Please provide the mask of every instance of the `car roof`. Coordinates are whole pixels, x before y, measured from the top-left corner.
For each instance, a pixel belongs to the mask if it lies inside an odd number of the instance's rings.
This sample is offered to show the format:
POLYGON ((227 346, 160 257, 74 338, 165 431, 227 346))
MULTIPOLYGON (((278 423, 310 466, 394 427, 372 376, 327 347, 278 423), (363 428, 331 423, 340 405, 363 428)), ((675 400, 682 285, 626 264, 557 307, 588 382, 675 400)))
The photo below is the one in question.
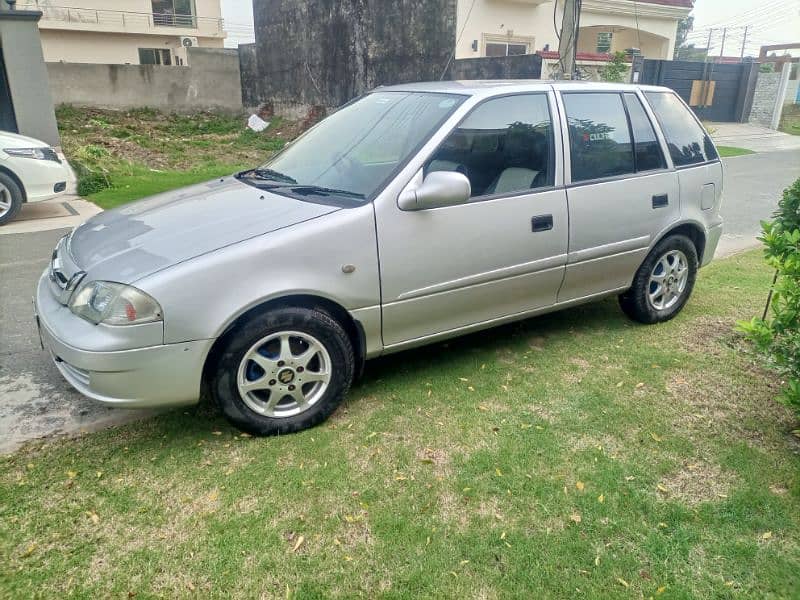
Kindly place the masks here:
POLYGON ((646 90, 665 90, 666 88, 655 86, 619 83, 596 82, 588 81, 520 79, 522 80, 468 80, 429 82, 421 82, 379 87, 372 91, 397 91, 412 92, 445 93, 475 96, 488 96, 519 92, 534 91, 543 91, 551 89, 576 91, 615 91, 641 89, 646 90))

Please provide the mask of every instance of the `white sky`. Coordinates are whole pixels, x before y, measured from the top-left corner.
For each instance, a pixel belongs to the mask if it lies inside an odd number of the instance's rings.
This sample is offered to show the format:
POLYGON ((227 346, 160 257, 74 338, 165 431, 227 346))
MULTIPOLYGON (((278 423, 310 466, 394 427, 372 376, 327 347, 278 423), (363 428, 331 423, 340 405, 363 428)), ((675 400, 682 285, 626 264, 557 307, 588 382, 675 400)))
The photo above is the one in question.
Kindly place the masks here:
MULTIPOLYGON (((760 46, 770 44, 800 42, 800 0, 699 0, 695 0, 695 8, 692 14, 695 16, 694 28, 688 40, 703 48, 708 42, 709 28, 714 28, 712 32, 711 53, 718 55, 721 49, 722 27, 728 27, 724 52, 727 56, 741 54, 745 26, 749 26, 745 48, 745 55, 757 56, 760 46)), ((789 51, 795 56, 800 55, 800 49, 789 51)))
POLYGON ((222 0, 222 13, 225 24, 225 30, 229 34, 225 42, 226 47, 237 47, 239 43, 248 43, 254 41, 252 4, 252 0, 222 0))
MULTIPOLYGON (((725 55, 738 55, 741 51, 745 25, 750 25, 745 50, 746 55, 757 55, 761 44, 800 42, 800 0, 695 0, 695 25, 689 39, 698 46, 705 47, 708 40, 709 28, 714 28, 712 32, 711 54, 720 54, 723 27, 729 27, 726 37, 725 55)), ((252 0, 222 0, 222 9, 228 33, 227 46, 234 47, 241 43, 254 42, 252 7, 252 0)), ((791 54, 800 55, 800 50, 793 50, 791 54)))

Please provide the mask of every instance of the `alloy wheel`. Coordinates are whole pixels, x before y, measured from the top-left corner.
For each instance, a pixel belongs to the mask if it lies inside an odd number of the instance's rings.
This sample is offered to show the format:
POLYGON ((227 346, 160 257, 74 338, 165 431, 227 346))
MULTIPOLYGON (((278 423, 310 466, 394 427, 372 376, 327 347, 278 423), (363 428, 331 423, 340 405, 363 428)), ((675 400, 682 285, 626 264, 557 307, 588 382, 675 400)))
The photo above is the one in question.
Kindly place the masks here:
POLYGON ((294 416, 308 410, 322 398, 329 386, 331 378, 331 361, 329 353, 321 342, 309 334, 295 331, 281 331, 267 336, 258 341, 246 352, 239 366, 237 377, 238 389, 242 399, 249 408, 260 415, 275 418, 285 418, 294 416))
POLYGON ((686 289, 689 276, 689 267, 686 255, 681 250, 671 250, 662 256, 656 263, 651 273, 648 288, 648 301, 655 310, 665 310, 671 308, 679 301, 686 289))
POLYGON ((12 199, 10 190, 4 185, 0 182, 0 218, 4 216, 11 210, 12 206, 12 199))

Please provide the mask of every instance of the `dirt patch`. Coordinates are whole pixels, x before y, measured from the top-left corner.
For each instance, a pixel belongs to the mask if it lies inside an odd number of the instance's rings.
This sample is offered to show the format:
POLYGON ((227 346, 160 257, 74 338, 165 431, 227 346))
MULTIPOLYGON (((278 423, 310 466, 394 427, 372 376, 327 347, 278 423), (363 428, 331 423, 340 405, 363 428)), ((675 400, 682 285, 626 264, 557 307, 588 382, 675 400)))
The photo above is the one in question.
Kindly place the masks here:
POLYGON ((545 350, 547 342, 547 338, 540 336, 532 336, 528 341, 528 345, 530 349, 539 352, 541 352, 545 350))
POLYGON ((609 435, 594 436, 585 434, 571 439, 568 442, 570 449, 574 452, 583 452, 591 450, 602 453, 612 459, 616 459, 624 455, 624 449, 631 446, 624 441, 609 435))
POLYGON ((709 439, 723 435, 744 441, 753 447, 763 449, 785 448, 786 440, 784 433, 794 426, 796 419, 791 410, 777 401, 781 386, 778 376, 756 368, 742 361, 747 377, 741 378, 734 385, 721 374, 703 373, 701 377, 694 377, 691 381, 682 375, 676 374, 665 383, 674 404, 674 410, 678 413, 674 421, 675 428, 687 431, 691 440, 703 446, 709 439))
POLYGON ((731 345, 738 335, 735 331, 736 321, 728 317, 710 316, 702 316, 691 321, 691 333, 680 336, 682 349, 692 353, 704 353, 719 356, 725 353, 726 347, 731 345))
POLYGON ((694 506, 703 502, 712 502, 727 498, 730 490, 736 483, 736 479, 733 473, 723 471, 719 465, 699 460, 685 461, 680 469, 662 479, 658 485, 658 491, 666 499, 679 501, 690 506, 694 506))
POLYGON ((424 448, 417 450, 415 454, 418 461, 424 464, 428 464, 432 466, 437 478, 442 478, 451 474, 450 463, 450 457, 447 451, 443 449, 424 448))
POLYGON ((558 420, 556 415, 549 408, 539 404, 528 404, 523 408, 523 412, 533 417, 534 419, 544 421, 548 423, 553 423, 558 420))

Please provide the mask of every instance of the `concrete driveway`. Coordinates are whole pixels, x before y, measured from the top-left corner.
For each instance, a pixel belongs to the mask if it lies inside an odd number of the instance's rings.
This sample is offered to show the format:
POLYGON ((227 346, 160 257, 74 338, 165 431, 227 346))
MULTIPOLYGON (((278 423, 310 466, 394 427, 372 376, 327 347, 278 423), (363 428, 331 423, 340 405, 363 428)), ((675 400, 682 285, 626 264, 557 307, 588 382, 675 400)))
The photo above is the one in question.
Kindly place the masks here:
POLYGON ((92 204, 74 197, 68 197, 24 206, 20 216, 12 223, 0 228, 0 359, 0 452, 8 452, 27 440, 53 434, 87 431, 144 417, 148 413, 107 409, 87 399, 76 392, 65 382, 40 345, 33 320, 32 298, 37 280, 45 268, 57 240, 82 221, 100 211, 92 204))
POLYGON ((745 148, 757 152, 772 152, 786 150, 800 150, 800 136, 792 135, 749 123, 725 123, 711 122, 706 124, 712 133, 712 137, 717 145, 745 148))
MULTIPOLYGON (((152 413, 104 408, 75 392, 62 378, 40 346, 32 317, 31 299, 36 282, 47 264, 56 241, 78 223, 97 211, 96 207, 79 199, 73 198, 27 206, 21 219, 0 229, 0 382, 0 452, 9 452, 25 441, 53 434, 68 434, 96 429, 147 417, 152 413)), ((760 220, 769 218, 783 189, 800 176, 800 150, 788 152, 775 152, 724 159, 726 176, 723 214, 726 220, 726 231, 720 244, 718 257, 756 245, 760 220)))

